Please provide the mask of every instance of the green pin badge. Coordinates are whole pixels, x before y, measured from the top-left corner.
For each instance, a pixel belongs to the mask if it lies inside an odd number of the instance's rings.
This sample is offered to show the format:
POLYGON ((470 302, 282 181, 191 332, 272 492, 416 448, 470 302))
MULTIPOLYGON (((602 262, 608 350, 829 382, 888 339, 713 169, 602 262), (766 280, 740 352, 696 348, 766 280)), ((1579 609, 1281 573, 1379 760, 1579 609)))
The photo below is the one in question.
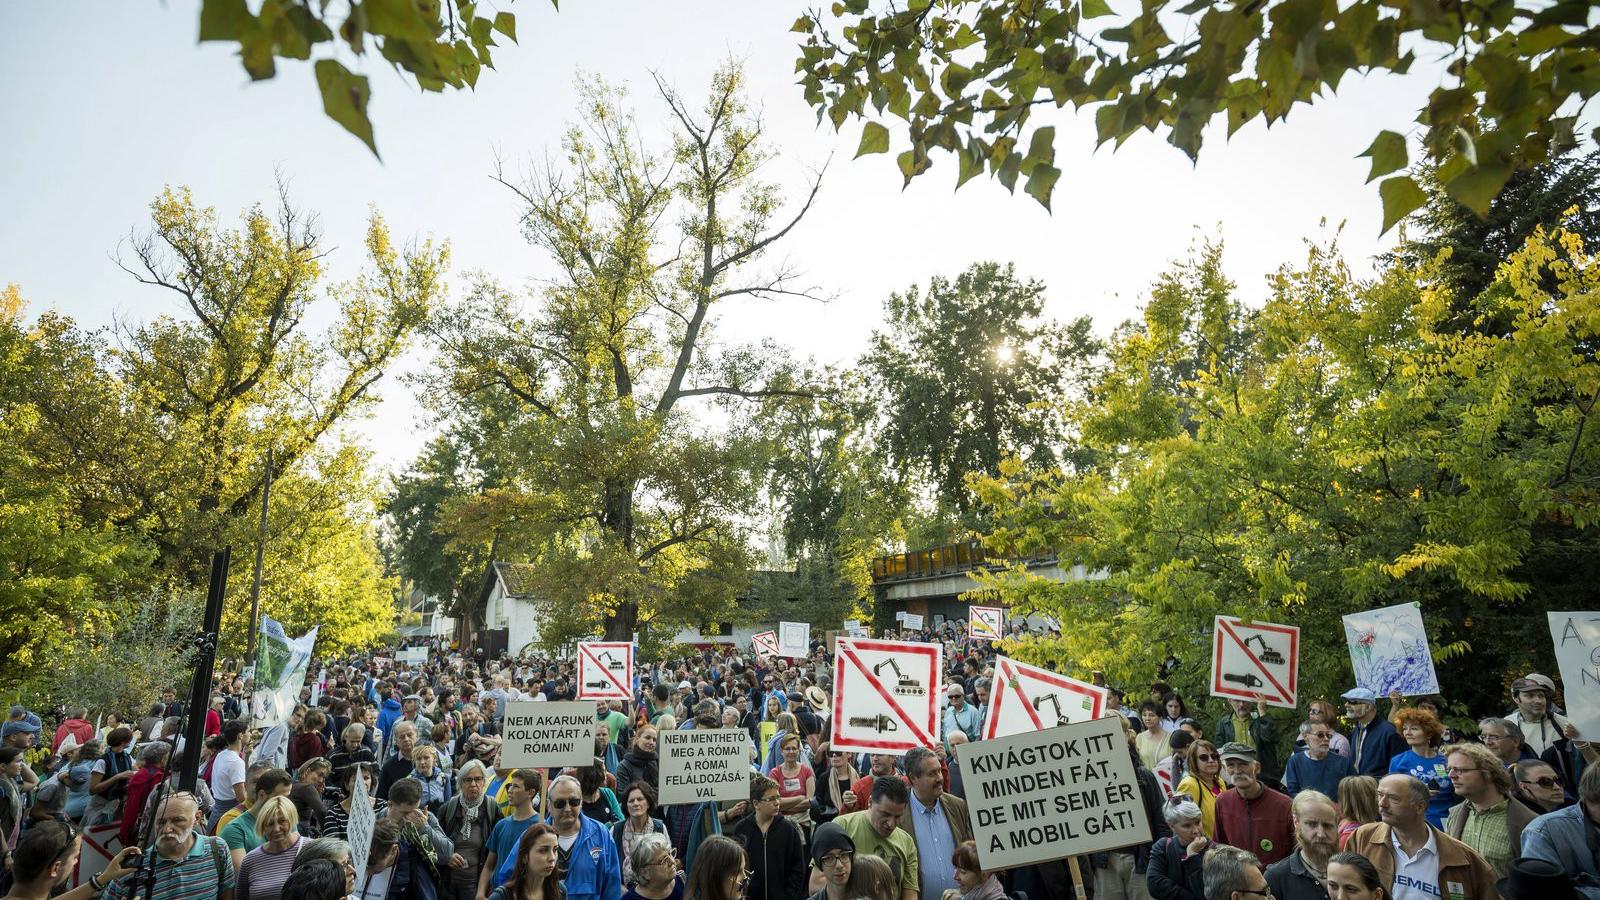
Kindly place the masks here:
POLYGON ((1264 838, 1258 843, 1262 852, 1271 852, 1273 849, 1273 842, 1269 839, 1264 838))

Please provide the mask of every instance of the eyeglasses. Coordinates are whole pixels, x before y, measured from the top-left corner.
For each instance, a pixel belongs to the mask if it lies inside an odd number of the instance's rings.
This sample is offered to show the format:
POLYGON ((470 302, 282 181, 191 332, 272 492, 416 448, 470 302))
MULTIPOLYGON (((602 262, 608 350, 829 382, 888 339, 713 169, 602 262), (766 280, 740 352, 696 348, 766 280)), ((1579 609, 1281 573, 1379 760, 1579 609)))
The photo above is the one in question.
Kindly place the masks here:
POLYGON ((846 755, 843 751, 829 751, 828 756, 831 757, 842 757, 846 755))
POLYGON ((1205 762, 1206 761, 1216 761, 1218 757, 1207 754, 1197 754, 1196 757, 1197 761, 1205 762))
POLYGON ((757 802, 763 803, 772 802, 779 802, 782 796, 775 794, 767 796, 761 797, 757 802))
POLYGON ((1454 776, 1461 775, 1469 772, 1482 771, 1477 767, 1447 767, 1446 771, 1447 775, 1454 776))
POLYGON ((1562 783, 1559 778, 1551 776, 1545 776, 1535 779, 1519 779, 1520 784, 1527 784, 1536 785, 1544 789, 1551 789, 1560 786, 1562 783))
POLYGON ((1482 733, 1480 736, 1480 740, 1485 743, 1494 742, 1507 739, 1508 735, 1498 734, 1482 733))
POLYGON ((556 809, 577 808, 581 807, 582 800, 575 797, 571 799, 559 799, 550 801, 552 808, 556 809))
POLYGON ((820 861, 821 866, 830 868, 848 864, 851 860, 851 854, 841 852, 825 854, 820 861))

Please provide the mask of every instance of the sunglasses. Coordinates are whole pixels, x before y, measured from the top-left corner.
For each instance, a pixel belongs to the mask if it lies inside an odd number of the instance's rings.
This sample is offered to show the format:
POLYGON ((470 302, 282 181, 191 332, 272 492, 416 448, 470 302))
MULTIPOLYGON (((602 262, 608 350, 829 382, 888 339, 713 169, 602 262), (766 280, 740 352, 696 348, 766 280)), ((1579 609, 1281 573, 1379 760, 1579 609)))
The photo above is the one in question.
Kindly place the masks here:
POLYGON ((582 799, 559 799, 550 801, 552 808, 556 809, 577 808, 581 807, 582 799))
POLYGON ((1209 754, 1197 754, 1196 757, 1197 761, 1217 761, 1217 757, 1209 754))
POLYGON ((1561 785, 1562 783, 1558 777, 1546 776, 1535 779, 1519 779, 1519 783, 1535 785, 1547 790, 1561 785))

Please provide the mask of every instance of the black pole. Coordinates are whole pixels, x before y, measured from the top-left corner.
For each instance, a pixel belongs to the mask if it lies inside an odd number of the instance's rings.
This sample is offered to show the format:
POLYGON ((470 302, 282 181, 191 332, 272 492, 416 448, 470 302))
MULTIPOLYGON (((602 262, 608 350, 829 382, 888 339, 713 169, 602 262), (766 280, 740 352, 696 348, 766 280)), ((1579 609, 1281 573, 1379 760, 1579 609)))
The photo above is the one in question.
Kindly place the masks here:
POLYGON ((185 751, 178 785, 181 791, 194 792, 197 780, 200 752, 204 738, 204 727, 209 700, 232 548, 226 547, 214 554, 211 567, 210 582, 204 616, 203 630, 197 641, 194 667, 185 732, 185 751))
POLYGON ((252 665, 254 661, 259 627, 259 603, 263 574, 264 553, 273 473, 273 450, 269 447, 266 456, 261 514, 259 522, 251 598, 251 611, 247 629, 248 639, 244 665, 252 665))

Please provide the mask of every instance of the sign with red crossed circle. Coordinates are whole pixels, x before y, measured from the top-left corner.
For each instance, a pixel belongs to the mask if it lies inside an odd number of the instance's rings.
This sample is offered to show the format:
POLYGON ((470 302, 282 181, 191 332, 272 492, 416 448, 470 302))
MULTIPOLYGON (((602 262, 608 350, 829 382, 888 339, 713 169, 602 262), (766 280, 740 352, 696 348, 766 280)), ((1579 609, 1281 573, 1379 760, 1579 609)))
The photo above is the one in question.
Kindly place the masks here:
POLYGON ((939 738, 939 703, 942 645, 929 643, 881 640, 840 636, 836 639, 834 670, 835 697, 832 712, 832 749, 901 755, 913 747, 933 747, 939 738))
POLYGON ((973 639, 998 640, 1002 638, 1004 616, 1002 607, 971 606, 970 610, 969 633, 973 639))
POLYGON ((1038 667, 1000 656, 996 662, 995 677, 981 734, 985 740, 1086 721, 1100 717, 1109 702, 1105 689, 1038 667))
POLYGON ((632 698, 632 681, 634 645, 630 642, 579 642, 577 673, 578 681, 577 700, 608 700, 617 699, 627 701, 632 698))
POLYGON ((1218 615, 1214 621, 1214 650, 1210 692, 1214 696, 1247 700, 1263 699, 1268 705, 1295 709, 1297 702, 1299 628, 1257 621, 1246 624, 1241 619, 1218 615))
POLYGON ((770 657, 775 657, 781 655, 776 631, 770 630, 755 634, 752 638, 752 646, 755 653, 770 657))

